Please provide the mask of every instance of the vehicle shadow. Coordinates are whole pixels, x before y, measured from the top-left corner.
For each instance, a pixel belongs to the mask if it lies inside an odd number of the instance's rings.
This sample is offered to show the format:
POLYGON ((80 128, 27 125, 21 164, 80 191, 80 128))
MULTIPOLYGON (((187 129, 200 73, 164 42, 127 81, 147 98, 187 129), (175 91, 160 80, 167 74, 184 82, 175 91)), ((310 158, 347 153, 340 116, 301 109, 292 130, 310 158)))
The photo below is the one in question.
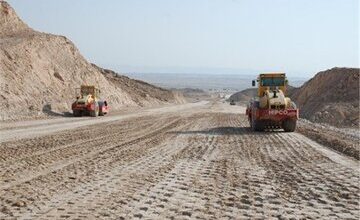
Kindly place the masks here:
POLYGON ((243 135, 247 134, 256 135, 267 135, 271 133, 281 133, 285 131, 279 129, 273 130, 267 130, 263 132, 258 132, 252 131, 251 127, 214 127, 216 128, 212 128, 204 130, 199 130, 179 131, 173 131, 168 133, 177 134, 190 134, 188 135, 195 134, 215 135, 243 135))
POLYGON ((67 111, 61 113, 53 111, 51 105, 52 104, 47 104, 43 106, 42 111, 45 114, 49 116, 66 117, 71 117, 74 115, 71 112, 67 111))

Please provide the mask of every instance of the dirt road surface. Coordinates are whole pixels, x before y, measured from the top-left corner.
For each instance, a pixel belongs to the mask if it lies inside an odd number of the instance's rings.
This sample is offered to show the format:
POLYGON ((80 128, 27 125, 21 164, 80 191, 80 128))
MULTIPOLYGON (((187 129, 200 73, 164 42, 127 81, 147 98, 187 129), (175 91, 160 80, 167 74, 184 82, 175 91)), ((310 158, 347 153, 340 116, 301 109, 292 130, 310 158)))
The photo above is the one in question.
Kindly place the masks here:
POLYGON ((67 118, 7 124, 1 124, 0 133, 0 219, 265 219, 297 219, 301 218, 324 219, 359 219, 359 165, 358 161, 340 154, 307 138, 299 133, 287 133, 280 131, 261 133, 254 133, 249 130, 243 107, 229 105, 221 102, 200 102, 138 111, 121 115, 111 115, 101 118, 67 118))

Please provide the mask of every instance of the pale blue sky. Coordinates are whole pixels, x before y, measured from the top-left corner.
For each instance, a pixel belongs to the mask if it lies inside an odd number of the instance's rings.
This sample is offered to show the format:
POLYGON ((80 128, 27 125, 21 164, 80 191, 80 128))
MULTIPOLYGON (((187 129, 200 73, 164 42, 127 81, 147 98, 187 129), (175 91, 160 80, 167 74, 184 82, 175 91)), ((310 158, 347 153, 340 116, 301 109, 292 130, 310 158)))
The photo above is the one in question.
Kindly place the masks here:
POLYGON ((186 0, 51 0, 9 0, 21 18, 32 27, 37 30, 66 36, 73 41, 88 60, 97 64, 123 72, 194 72, 225 73, 250 73, 258 71, 285 71, 293 75, 310 76, 319 71, 337 66, 359 67, 359 0, 186 0))

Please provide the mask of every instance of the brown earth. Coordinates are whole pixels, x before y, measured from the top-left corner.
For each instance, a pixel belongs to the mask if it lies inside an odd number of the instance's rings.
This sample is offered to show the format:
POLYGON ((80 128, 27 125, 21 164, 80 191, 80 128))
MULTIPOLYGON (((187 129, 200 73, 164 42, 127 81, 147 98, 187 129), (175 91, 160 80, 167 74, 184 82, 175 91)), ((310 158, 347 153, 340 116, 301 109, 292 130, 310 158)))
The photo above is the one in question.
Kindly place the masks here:
MULTIPOLYGON (((303 120, 299 121, 299 132, 289 133, 278 131, 260 133, 250 131, 243 106, 231 106, 220 101, 204 101, 153 108, 139 108, 132 111, 100 118, 84 118, 62 117, 54 119, 2 123, 0 129, 0 219, 217 219, 359 219, 359 162, 352 157, 359 152, 359 131, 336 129, 303 120)), ((50 95, 56 100, 66 100, 66 96, 58 99, 56 95, 69 92, 72 77, 80 83, 90 78, 95 83, 110 85, 104 92, 119 105, 143 105, 178 100, 177 96, 145 83, 118 76, 113 72, 88 64, 71 43, 64 45, 66 38, 33 32, 20 22, 13 26, 5 23, 16 19, 6 3, 1 2, 1 12, 10 17, 1 21, 0 27, 9 32, 0 39, 1 76, 1 112, 4 101, 24 104, 18 108, 26 113, 28 105, 50 95), (45 74, 43 69, 49 67, 56 67, 58 71, 45 74), (72 47, 74 51, 72 59, 58 57, 57 53, 67 56, 72 53, 72 47), (49 94, 35 93, 45 85, 49 94), (30 72, 24 64, 34 67, 30 72), (43 58, 32 60, 35 55, 43 58), (52 89, 65 89, 60 92, 52 89)), ((14 115, 24 115, 15 111, 14 115)))
POLYGON ((360 70, 357 68, 334 68, 320 72, 298 89, 295 92, 291 97, 301 109, 300 113, 301 117, 308 119, 314 122, 326 123, 340 127, 359 127, 359 78, 360 70))
MULTIPOLYGON (((253 97, 257 96, 257 88, 249 88, 244 90, 243 90, 233 94, 229 97, 229 100, 233 100, 242 104, 247 104, 253 97)), ((298 89, 294 87, 289 85, 287 89, 287 95, 290 96, 298 89)))
POLYGON ((229 98, 229 100, 234 100, 235 102, 239 102, 245 104, 247 104, 251 99, 257 95, 257 88, 250 88, 243 90, 239 92, 232 94, 229 98))
POLYGON ((152 85, 146 82, 139 80, 131 79, 126 76, 120 75, 113 71, 99 67, 94 64, 91 64, 102 73, 108 81, 117 87, 120 87, 125 92, 130 95, 132 100, 139 106, 153 106, 158 104, 171 103, 184 103, 185 100, 181 92, 172 91, 152 85))
POLYGON ((146 111, 139 109, 129 114, 113 115, 95 120, 91 118, 63 118, 48 120, 6 124, 0 131, 0 219, 207 219, 359 219, 359 187, 358 162, 314 142, 299 133, 287 133, 279 131, 262 133, 253 132, 249 129, 243 106, 233 106, 220 102, 199 102, 153 109, 146 111))
POLYGON ((0 120, 17 119, 55 114, 69 111, 70 106, 74 99, 75 94, 74 90, 82 84, 95 85, 101 89, 103 98, 107 99, 113 109, 118 109, 124 106, 147 106, 170 102, 175 103, 184 101, 181 96, 170 91, 159 88, 140 81, 130 79, 123 76, 118 76, 113 72, 106 71, 91 64, 83 57, 73 43, 65 37, 35 31, 28 27, 17 15, 7 2, 0 0, 0 116, 0 120))
POLYGON ((325 124, 327 125, 312 122, 305 119, 300 119, 297 124, 297 128, 296 131, 317 142, 324 145, 329 147, 341 153, 349 156, 359 160, 360 158, 360 131, 356 128, 340 128, 325 124))
POLYGON ((170 89, 173 91, 183 94, 183 95, 188 102, 192 102, 202 100, 208 100, 212 98, 212 95, 208 92, 205 91, 201 89, 187 88, 182 88, 180 89, 170 89))

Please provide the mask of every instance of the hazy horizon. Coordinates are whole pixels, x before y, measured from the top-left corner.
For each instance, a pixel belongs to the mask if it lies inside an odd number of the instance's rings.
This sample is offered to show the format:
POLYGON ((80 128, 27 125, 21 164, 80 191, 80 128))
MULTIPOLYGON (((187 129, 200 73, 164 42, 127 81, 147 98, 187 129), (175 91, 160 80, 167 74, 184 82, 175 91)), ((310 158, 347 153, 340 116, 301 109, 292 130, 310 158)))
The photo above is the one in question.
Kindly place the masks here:
MULTIPOLYGON (((252 88, 251 81, 257 77, 257 75, 251 74, 242 75, 236 74, 215 74, 193 73, 178 73, 180 74, 172 73, 125 73, 124 75, 128 76, 134 79, 145 81, 154 85, 169 89, 185 89, 183 88, 201 89, 205 91, 220 91, 235 92, 250 88, 252 88)), ((299 87, 310 78, 306 77, 300 77, 288 76, 289 84, 295 87, 299 87)))
MULTIPOLYGON (((243 69, 221 68, 210 68, 192 67, 194 68, 188 67, 152 67, 146 66, 148 67, 120 66, 112 65, 108 66, 104 65, 99 65, 104 68, 110 69, 120 74, 130 74, 134 73, 143 74, 192 74, 213 75, 217 75, 221 74, 226 75, 235 75, 252 76, 256 77, 260 73, 280 72, 284 72, 290 77, 294 77, 305 78, 309 79, 317 74, 318 72, 327 70, 335 67, 331 67, 327 69, 320 70, 316 72, 286 72, 282 70, 275 69, 271 70, 270 69, 264 70, 243 69)), ((344 67, 347 68, 355 68, 353 67, 344 67)))
POLYGON ((215 1, 205 0, 194 1, 186 0, 121 1, 109 0, 104 1, 84 0, 71 1, 67 0, 58 1, 36 0, 29 1, 15 0, 8 0, 23 21, 36 30, 65 36, 74 42, 86 59, 100 66, 122 72, 190 73, 223 74, 240 74, 264 72, 285 72, 290 75, 311 77, 317 72, 336 67, 359 67, 359 2, 355 0, 316 0, 299 0, 289 1, 281 0, 267 1, 255 0, 249 1, 241 0, 215 1))

